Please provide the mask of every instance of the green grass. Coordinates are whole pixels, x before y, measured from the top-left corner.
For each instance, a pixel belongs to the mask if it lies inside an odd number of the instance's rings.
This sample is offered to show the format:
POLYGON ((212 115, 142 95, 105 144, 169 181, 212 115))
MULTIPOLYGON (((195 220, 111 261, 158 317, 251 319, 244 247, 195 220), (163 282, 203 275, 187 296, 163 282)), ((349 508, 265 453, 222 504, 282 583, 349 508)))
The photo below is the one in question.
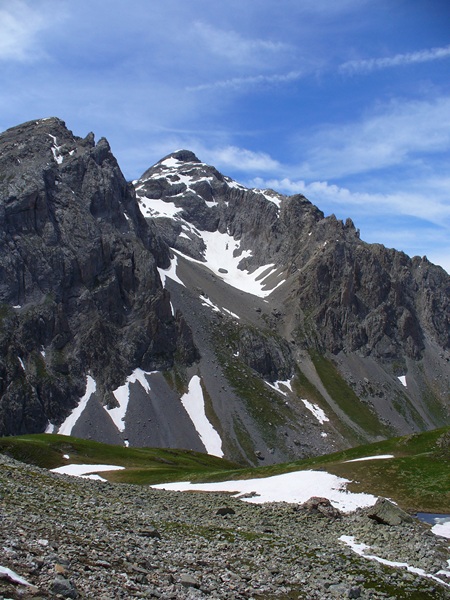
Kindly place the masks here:
POLYGON ((375 414, 359 398, 352 389, 342 377, 333 363, 322 355, 316 352, 311 352, 311 357, 317 372, 324 386, 330 395, 340 408, 350 419, 373 439, 381 436, 386 438, 391 434, 390 429, 380 422, 375 414))
POLYGON ((68 463, 84 464, 89 463, 120 465, 126 468, 122 471, 115 471, 102 475, 110 481, 140 484, 152 484, 170 481, 188 480, 197 482, 255 478, 308 469, 320 469, 353 480, 348 489, 357 492, 364 492, 391 498, 403 508, 412 512, 450 513, 450 427, 387 440, 354 448, 328 455, 281 464, 254 468, 241 468, 234 463, 215 457, 190 451, 147 448, 125 448, 64 436, 47 434, 0 438, 0 451, 22 461, 47 468, 53 468, 68 463), (347 463, 352 459, 382 454, 393 454, 392 459, 347 463), (69 454, 70 460, 64 460, 63 454, 69 454))
POLYGON ((39 434, 0 438, 0 452, 8 455, 18 460, 44 468, 54 468, 67 464, 111 464, 125 467, 124 471, 114 471, 105 476, 108 480, 128 483, 149 484, 188 478, 192 472, 197 475, 210 473, 238 467, 235 463, 216 457, 188 450, 151 448, 126 448, 122 446, 104 444, 97 442, 59 435, 39 434), (63 459, 64 454, 70 455, 70 460, 63 459))

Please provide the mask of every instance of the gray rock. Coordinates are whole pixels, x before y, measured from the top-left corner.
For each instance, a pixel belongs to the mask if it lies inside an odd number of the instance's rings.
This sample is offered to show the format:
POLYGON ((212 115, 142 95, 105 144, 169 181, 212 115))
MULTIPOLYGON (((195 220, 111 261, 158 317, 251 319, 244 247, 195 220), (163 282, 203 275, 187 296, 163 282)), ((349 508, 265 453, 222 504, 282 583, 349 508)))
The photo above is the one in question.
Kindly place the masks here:
POLYGON ((191 588, 199 588, 200 584, 198 580, 194 577, 189 574, 183 573, 180 576, 180 582, 184 587, 191 588))
POLYGON ((378 523, 392 526, 399 525, 403 523, 410 523, 414 520, 410 515, 394 504, 385 498, 379 498, 373 507, 372 507, 366 511, 366 515, 371 519, 378 523))
POLYGON ((72 583, 62 575, 58 574, 55 579, 51 585, 51 589, 53 593, 57 594, 61 594, 65 598, 69 598, 76 599, 79 595, 76 589, 72 583))

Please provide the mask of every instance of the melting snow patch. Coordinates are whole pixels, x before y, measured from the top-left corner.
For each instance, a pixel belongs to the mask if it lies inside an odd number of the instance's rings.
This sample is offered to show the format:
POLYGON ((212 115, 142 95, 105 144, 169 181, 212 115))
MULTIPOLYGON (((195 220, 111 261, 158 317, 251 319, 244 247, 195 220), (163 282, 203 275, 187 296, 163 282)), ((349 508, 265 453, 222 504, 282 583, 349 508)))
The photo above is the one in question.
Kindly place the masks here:
POLYGON ((160 484, 152 487, 163 489, 179 491, 231 492, 238 495, 242 500, 253 503, 279 502, 302 503, 314 496, 327 497, 333 505, 342 512, 351 512, 359 508, 373 506, 377 499, 374 495, 348 492, 345 487, 350 481, 323 471, 298 471, 270 477, 246 480, 238 480, 213 483, 195 484, 183 482, 160 484), (248 497, 249 494, 256 494, 256 496, 248 497))
POLYGON ((12 570, 6 567, 0 566, 0 574, 6 576, 11 582, 26 586, 29 586, 33 585, 12 570))
POLYGON ((216 305, 208 298, 202 296, 202 304, 205 306, 209 306, 215 312, 221 313, 224 312, 236 319, 240 319, 240 317, 236 314, 229 310, 223 307, 221 310, 217 305, 216 305))
POLYGON ((267 279, 278 270, 274 265, 264 265, 251 272, 243 270, 237 267, 243 259, 252 256, 252 250, 241 251, 239 255, 235 255, 235 251, 239 251, 239 243, 231 235, 224 233, 202 231, 201 236, 206 246, 204 254, 205 261, 199 261, 192 258, 179 252, 185 259, 205 266, 224 281, 233 287, 240 290, 263 298, 273 292, 275 288, 284 283, 284 278, 270 289, 264 289, 267 285, 267 279))
POLYGON ((170 157, 166 159, 162 161, 161 161, 160 165, 169 168, 177 167, 180 163, 180 161, 174 157, 170 157))
POLYGON ((57 432, 61 435, 66 435, 70 436, 73 428, 84 410, 91 396, 96 390, 96 382, 92 377, 88 375, 87 378, 86 391, 84 395, 80 400, 78 405, 66 419, 59 428, 57 432))
POLYGON ((130 390, 129 385, 138 381, 148 394, 150 391, 150 386, 146 378, 146 374, 150 376, 151 372, 145 372, 138 367, 131 375, 127 377, 126 383, 113 391, 113 393, 120 406, 110 409, 104 407, 110 416, 119 431, 123 432, 125 428, 125 417, 129 401, 130 390))
POLYGON ((176 255, 171 261, 171 266, 167 269, 158 268, 158 270, 161 280, 163 287, 165 287, 166 276, 174 281, 185 287, 184 283, 180 280, 176 273, 178 257, 176 255))
POLYGON ((392 561, 367 553, 367 551, 370 551, 370 547, 363 543, 356 543, 354 536, 349 536, 343 535, 338 539, 348 545, 356 554, 369 560, 375 561, 390 567, 403 568, 410 572, 433 580, 450 588, 450 584, 445 583, 442 579, 431 574, 426 573, 423 569, 414 567, 402 562, 392 561))
POLYGON ((406 377, 404 374, 403 376, 399 376, 398 378, 401 384, 405 387, 407 387, 406 377))
POLYGON ((343 462, 347 463, 358 462, 364 461, 373 460, 387 459, 394 458, 394 455, 375 455, 377 456, 372 456, 354 459, 346 461, 343 462))
POLYGON ((281 388, 281 386, 285 386, 286 387, 292 392, 292 388, 290 379, 285 381, 277 381, 273 383, 272 383, 265 381, 266 384, 270 387, 274 389, 285 396, 287 396, 287 392, 281 388))
POLYGON ((48 134, 52 139, 54 143, 54 145, 51 149, 53 154, 54 160, 60 165, 63 161, 63 157, 60 153, 61 146, 58 146, 57 143, 56 137, 50 134, 48 134))
POLYGON ((208 454, 220 457, 223 457, 222 445, 222 441, 218 433, 209 421, 205 412, 203 392, 200 382, 200 378, 194 375, 189 384, 188 392, 182 396, 181 401, 191 420, 201 440, 205 447, 208 454))
POLYGON ((51 470, 52 472, 80 477, 105 481, 105 479, 95 474, 99 472, 118 470, 124 469, 124 466, 93 464, 71 464, 69 465, 65 465, 51 470))
POLYGON ((442 522, 438 522, 432 527, 431 531, 436 535, 450 539, 450 520, 448 520, 442 519, 442 522))
POLYGON ((182 212, 182 208, 178 207, 173 202, 166 202, 162 200, 148 198, 144 196, 139 196, 138 199, 140 209, 144 217, 165 217, 172 218, 182 212))
POLYGON ((318 421, 322 424, 329 421, 329 419, 324 412, 320 407, 310 402, 306 399, 301 398, 301 400, 305 406, 314 416, 318 421))

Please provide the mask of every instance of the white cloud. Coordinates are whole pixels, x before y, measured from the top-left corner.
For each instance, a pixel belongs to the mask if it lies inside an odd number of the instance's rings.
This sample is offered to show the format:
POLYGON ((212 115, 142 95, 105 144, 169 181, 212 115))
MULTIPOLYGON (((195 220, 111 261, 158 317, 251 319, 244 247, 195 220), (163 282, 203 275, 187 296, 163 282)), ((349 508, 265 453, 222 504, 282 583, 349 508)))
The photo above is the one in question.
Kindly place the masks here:
POLYGON ((227 147, 213 149, 207 152, 208 157, 208 161, 220 168, 225 168, 247 172, 251 171, 255 172, 272 172, 280 169, 280 164, 266 153, 262 152, 254 152, 250 150, 233 146, 225 146, 227 147))
MULTIPOLYGON (((322 208, 326 206, 333 210, 332 206, 341 207, 348 207, 349 214, 362 211, 366 215, 369 209, 371 216, 383 214, 411 216, 438 225, 442 225, 450 219, 449 180, 442 180, 440 186, 437 181, 427 182, 421 182, 419 191, 414 191, 413 189, 383 193, 354 192, 346 188, 323 181, 315 181, 307 183, 303 180, 293 180, 288 178, 278 179, 269 179, 255 178, 249 182, 250 186, 260 188, 271 188, 277 191, 288 194, 302 194, 322 208), (440 194, 431 191, 440 187, 440 194)), ((411 182, 413 188, 415 182, 411 182)))
POLYGON ((426 49, 410 53, 398 54, 390 57, 356 60, 348 61, 339 66, 339 72, 353 74, 363 72, 369 72, 374 70, 402 66, 413 64, 428 62, 450 57, 450 44, 449 46, 426 49))
POLYGON ((208 51, 233 65, 251 67, 257 66, 266 68, 279 61, 281 55, 292 53, 292 47, 284 42, 253 38, 248 35, 244 36, 237 32, 232 30, 226 31, 215 27, 209 24, 201 22, 197 22, 194 27, 194 31, 197 37, 197 42, 203 42, 208 51))
POLYGON ((21 0, 11 0, 0 8, 0 60, 27 61, 33 61, 45 55, 37 40, 38 34, 48 29, 50 21, 53 25, 57 16, 62 14, 61 7, 53 8, 50 20, 50 8, 47 2, 41 3, 37 9, 34 4, 21 0))
POLYGON ((426 154, 447 151, 450 147, 450 97, 443 96, 427 101, 394 101, 386 106, 377 107, 377 111, 361 120, 342 125, 323 127, 316 134, 311 136, 306 158, 300 170, 307 178, 321 177, 326 179, 367 172, 415 160, 426 154))
POLYGON ((288 83, 300 79, 304 74, 300 71, 292 71, 282 74, 262 75, 258 75, 243 77, 236 77, 228 79, 214 81, 210 83, 201 84, 187 87, 187 91, 201 91, 223 89, 231 89, 236 90, 245 87, 252 87, 260 85, 264 85, 288 83))

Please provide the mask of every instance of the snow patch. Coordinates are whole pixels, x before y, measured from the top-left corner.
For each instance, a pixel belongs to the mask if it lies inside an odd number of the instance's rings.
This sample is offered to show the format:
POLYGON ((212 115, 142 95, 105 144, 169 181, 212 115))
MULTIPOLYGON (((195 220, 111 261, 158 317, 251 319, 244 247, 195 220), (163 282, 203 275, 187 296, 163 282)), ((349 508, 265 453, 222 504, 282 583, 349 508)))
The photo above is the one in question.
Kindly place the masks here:
POLYGON ((295 472, 257 479, 229 481, 212 483, 194 484, 187 482, 182 482, 159 484, 152 487, 163 489, 179 491, 195 491, 228 492, 234 493, 244 501, 258 504, 270 502, 304 503, 313 496, 326 497, 339 510, 346 513, 354 511, 359 508, 373 506, 378 498, 370 494, 360 493, 354 493, 347 491, 346 486, 350 481, 323 471, 297 471, 295 472), (250 494, 258 494, 255 496, 247 497, 250 494))
POLYGON ((400 376, 398 378, 401 384, 405 387, 407 387, 406 376, 404 375, 400 376))
POLYGON ((301 398, 301 400, 305 406, 314 416, 318 421, 322 424, 329 421, 329 419, 324 412, 319 406, 314 404, 310 402, 306 399, 301 398))
POLYGON ((161 280, 163 287, 165 287, 166 276, 174 281, 185 287, 186 287, 179 277, 178 277, 176 273, 177 267, 178 257, 175 255, 171 262, 171 266, 167 269, 158 268, 158 270, 161 280))
POLYGON ((6 567, 0 566, 0 574, 4 575, 11 580, 11 581, 20 585, 29 586, 33 585, 32 584, 12 570, 6 567))
POLYGON ((265 382, 267 385, 275 390, 285 396, 287 396, 287 392, 280 387, 282 386, 286 387, 292 392, 293 392, 291 382, 291 380, 287 380, 285 381, 277 381, 273 383, 266 381, 265 382))
POLYGON ((96 383, 94 379, 89 375, 87 377, 86 390, 85 394, 80 400, 78 404, 71 413, 62 424, 57 431, 58 434, 70 436, 73 428, 83 412, 91 396, 96 390, 96 383))
POLYGON ((240 243, 227 233, 201 231, 201 236, 206 246, 204 254, 205 261, 198 261, 178 251, 176 252, 181 255, 187 260, 203 265, 228 284, 237 289, 263 298, 270 294, 286 280, 283 279, 270 289, 266 289, 269 277, 277 271, 276 265, 264 265, 252 271, 246 271, 237 267, 244 258, 252 257, 252 250, 243 250, 239 253, 240 243))
POLYGON ((379 455, 366 457, 354 459, 346 461, 343 461, 346 463, 359 462, 363 461, 374 460, 389 459, 394 458, 394 455, 391 455, 388 454, 384 455, 379 455))
POLYGON ((56 137, 50 134, 48 134, 52 139, 54 144, 51 149, 53 154, 54 159, 58 164, 62 163, 64 159, 62 155, 60 153, 61 146, 58 146, 57 143, 56 137))
POLYGON ((439 521, 432 527, 431 531, 436 535, 450 539, 450 519, 442 519, 440 523, 439 521))
POLYGON ((163 217, 174 218, 184 210, 171 202, 166 202, 159 199, 153 199, 143 196, 138 196, 139 207, 144 217, 155 217, 153 218, 163 217))
POLYGON ((180 162, 179 160, 174 157, 170 157, 160 162, 160 166, 161 165, 165 167, 172 168, 179 166, 180 162))
POLYGON ((375 561, 387 566, 398 568, 403 568, 410 572, 426 578, 428 578, 438 582, 450 588, 450 585, 434 575, 426 573, 423 569, 411 566, 405 563, 387 560, 372 554, 368 554, 367 551, 370 551, 370 547, 363 543, 356 543, 354 536, 342 535, 339 539, 351 548, 356 554, 369 560, 375 561))
POLYGON ((119 406, 111 409, 104 407, 116 426, 119 432, 123 432, 125 428, 125 422, 124 422, 128 406, 130 392, 129 385, 138 381, 148 394, 150 391, 150 386, 145 375, 149 375, 153 372, 145 372, 139 368, 132 372, 132 374, 128 376, 124 385, 118 387, 117 389, 112 392, 119 404, 119 406))
POLYGON ((215 304, 208 298, 202 296, 201 299, 203 305, 205 306, 209 306, 215 312, 222 313, 224 312, 229 315, 236 319, 240 319, 240 317, 236 314, 229 310, 224 307, 220 308, 215 304))
POLYGON ((51 469, 52 472, 74 476, 105 481, 105 479, 94 474, 101 472, 117 470, 121 470, 125 468, 122 466, 99 464, 69 464, 57 468, 51 469))
POLYGON ((207 418, 205 411, 203 392, 201 385, 199 376, 194 376, 189 383, 188 392, 182 396, 181 401, 193 424, 201 440, 205 447, 208 454, 220 457, 224 456, 222 449, 222 441, 219 435, 207 418))

